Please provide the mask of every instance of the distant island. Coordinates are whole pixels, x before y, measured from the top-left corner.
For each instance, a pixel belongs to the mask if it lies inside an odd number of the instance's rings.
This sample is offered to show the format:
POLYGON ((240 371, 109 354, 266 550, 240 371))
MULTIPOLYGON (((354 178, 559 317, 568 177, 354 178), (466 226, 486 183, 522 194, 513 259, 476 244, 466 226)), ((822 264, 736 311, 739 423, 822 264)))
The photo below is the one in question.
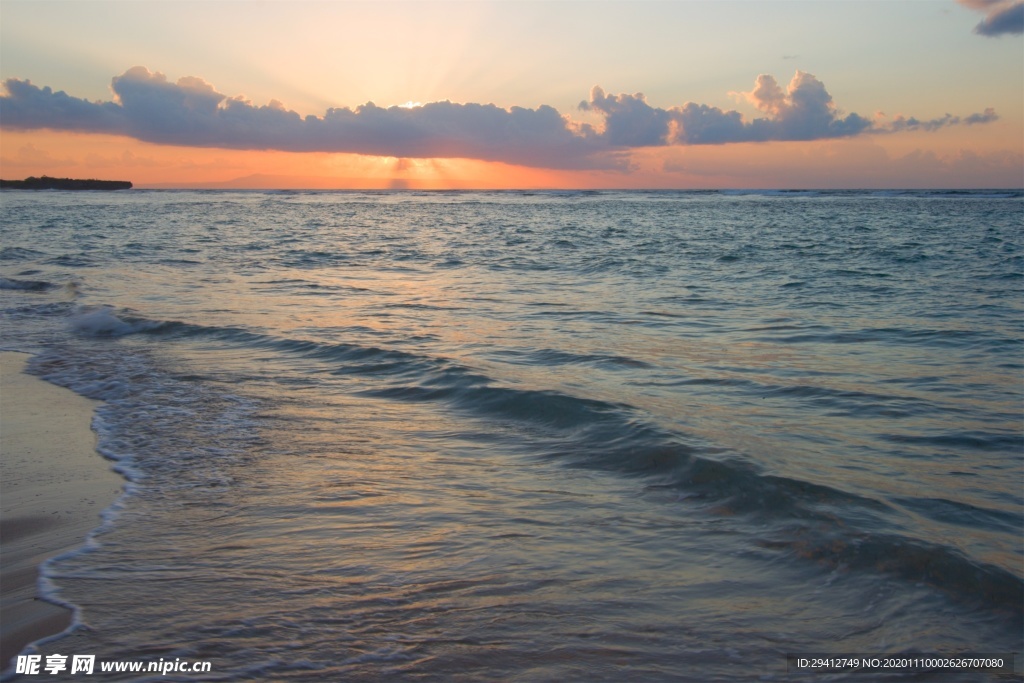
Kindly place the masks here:
POLYGON ((134 185, 128 181, 115 181, 88 179, 54 178, 44 176, 40 177, 30 177, 23 180, 0 180, 0 189, 43 190, 101 190, 105 191, 131 189, 134 185))

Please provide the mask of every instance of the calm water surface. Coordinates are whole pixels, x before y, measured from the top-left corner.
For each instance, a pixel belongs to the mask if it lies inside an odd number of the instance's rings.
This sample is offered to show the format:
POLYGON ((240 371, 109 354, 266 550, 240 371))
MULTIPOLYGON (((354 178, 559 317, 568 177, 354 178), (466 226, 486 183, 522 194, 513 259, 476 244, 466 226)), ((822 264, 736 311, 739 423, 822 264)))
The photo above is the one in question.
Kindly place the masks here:
MULTIPOLYGON (((39 652, 94 654, 101 660, 209 659, 212 673, 160 680, 686 681, 808 680, 786 670, 786 653, 1020 653, 1024 626, 1024 346, 1024 192, 640 193, 378 193, 148 192, 123 193, 4 192, 0 197, 0 347, 34 353, 31 372, 105 402, 94 419, 101 450, 131 482, 88 548, 46 566, 50 596, 78 607, 79 627, 39 652)), ((815 680, 1006 680, 989 672, 837 674, 815 680)))

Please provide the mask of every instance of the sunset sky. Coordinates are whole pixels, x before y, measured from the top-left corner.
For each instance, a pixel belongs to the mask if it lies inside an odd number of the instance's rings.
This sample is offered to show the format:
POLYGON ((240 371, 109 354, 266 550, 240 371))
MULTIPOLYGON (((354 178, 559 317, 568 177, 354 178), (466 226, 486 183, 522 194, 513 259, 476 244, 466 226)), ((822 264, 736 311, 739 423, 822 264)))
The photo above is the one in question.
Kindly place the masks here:
POLYGON ((0 0, 0 177, 39 175, 132 180, 138 187, 425 188, 579 188, 1024 187, 1024 3, 1012 0, 586 1, 378 1, 0 0))

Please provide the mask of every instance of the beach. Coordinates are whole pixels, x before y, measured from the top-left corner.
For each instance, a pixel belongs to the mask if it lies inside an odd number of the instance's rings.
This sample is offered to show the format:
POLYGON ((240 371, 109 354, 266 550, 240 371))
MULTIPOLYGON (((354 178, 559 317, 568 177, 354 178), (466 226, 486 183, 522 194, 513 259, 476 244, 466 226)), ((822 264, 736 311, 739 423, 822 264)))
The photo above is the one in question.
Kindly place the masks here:
POLYGON ((100 513, 115 500, 124 481, 95 450, 96 439, 90 425, 95 407, 100 403, 23 373, 28 355, 2 351, 0 358, 0 494, 2 505, 0 516, 0 577, 2 618, 0 622, 0 652, 4 668, 28 643, 61 632, 72 623, 72 611, 41 599, 38 584, 40 563, 82 545, 90 531, 101 525, 100 513))

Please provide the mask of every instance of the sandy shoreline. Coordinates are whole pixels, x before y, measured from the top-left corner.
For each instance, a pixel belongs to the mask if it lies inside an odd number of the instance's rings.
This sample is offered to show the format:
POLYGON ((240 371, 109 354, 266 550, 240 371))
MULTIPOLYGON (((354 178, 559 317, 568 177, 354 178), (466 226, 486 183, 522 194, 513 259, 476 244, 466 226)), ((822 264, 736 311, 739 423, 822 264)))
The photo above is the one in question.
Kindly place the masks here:
POLYGON ((97 403, 22 372, 28 355, 0 351, 0 531, 0 670, 7 668, 9 660, 31 642, 64 630, 71 622, 71 612, 38 598, 38 567, 44 560, 82 545, 87 534, 101 524, 100 513, 115 500, 125 482, 95 450, 96 438, 90 426, 97 403))

